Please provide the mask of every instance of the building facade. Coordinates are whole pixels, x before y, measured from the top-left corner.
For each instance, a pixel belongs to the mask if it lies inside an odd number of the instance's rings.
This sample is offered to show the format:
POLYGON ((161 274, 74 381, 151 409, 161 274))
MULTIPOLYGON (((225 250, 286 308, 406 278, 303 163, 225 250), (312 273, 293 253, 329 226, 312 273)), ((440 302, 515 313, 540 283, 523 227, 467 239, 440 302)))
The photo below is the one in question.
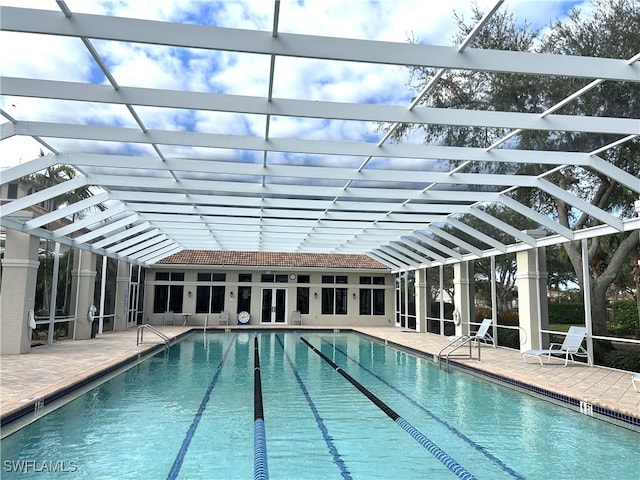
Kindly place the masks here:
POLYGON ((283 325, 294 325, 294 311, 304 325, 392 325, 394 316, 394 276, 387 267, 364 255, 215 251, 184 251, 166 258, 146 271, 144 309, 146 323, 159 324, 166 322, 194 325, 219 325, 221 314, 229 317, 228 324, 283 325))

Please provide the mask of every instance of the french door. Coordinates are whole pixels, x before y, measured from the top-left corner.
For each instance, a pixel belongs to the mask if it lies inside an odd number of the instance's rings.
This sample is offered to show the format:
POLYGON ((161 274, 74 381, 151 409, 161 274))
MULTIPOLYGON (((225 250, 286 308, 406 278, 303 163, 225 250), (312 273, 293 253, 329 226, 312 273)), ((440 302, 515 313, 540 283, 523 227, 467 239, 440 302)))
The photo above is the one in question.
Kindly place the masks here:
POLYGON ((286 314, 287 292, 286 288, 262 288, 261 323, 265 323, 284 324, 286 320, 286 314))

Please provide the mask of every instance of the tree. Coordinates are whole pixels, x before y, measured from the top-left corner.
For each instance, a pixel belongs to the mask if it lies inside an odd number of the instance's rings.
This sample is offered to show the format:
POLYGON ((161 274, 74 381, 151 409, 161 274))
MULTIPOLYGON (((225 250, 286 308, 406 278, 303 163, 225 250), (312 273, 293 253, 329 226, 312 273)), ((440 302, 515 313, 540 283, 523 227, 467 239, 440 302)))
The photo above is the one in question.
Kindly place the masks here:
MULTIPOLYGON (((593 15, 587 18, 577 9, 572 10, 566 23, 559 20, 549 25, 549 32, 542 37, 527 24, 518 23, 511 12, 503 11, 496 13, 472 42, 471 47, 543 52, 628 59, 636 55, 640 39, 640 4, 633 0, 593 0, 593 15)), ((442 78, 436 92, 422 100, 422 105, 446 108, 466 108, 541 113, 585 85, 585 81, 580 79, 480 72, 448 71, 442 78)), ((638 256, 640 237, 637 231, 618 234, 614 242, 596 237, 589 241, 588 257, 591 291, 591 311, 594 335, 606 335, 606 293, 630 256, 638 256)), ((632 210, 635 194, 599 172, 580 167, 565 167, 547 178, 561 187, 585 199, 599 208, 629 216, 636 214, 632 210)), ((640 85, 621 82, 603 82, 575 101, 569 103, 557 113, 579 115, 640 118, 640 85)), ((518 148, 588 152, 619 139, 610 135, 567 132, 524 131, 512 140, 518 148)), ((475 127, 452 127, 440 125, 423 125, 426 142, 446 145, 486 147, 508 132, 500 129, 475 127)), ((600 222, 586 214, 576 216, 571 207, 560 200, 535 189, 519 189, 510 194, 519 201, 555 218, 566 227, 576 229, 596 225, 600 222)), ((640 172, 640 142, 637 138, 601 154, 607 161, 632 174, 640 172)), ((485 172, 490 168, 497 173, 537 174, 543 170, 537 165, 502 164, 497 167, 479 164, 470 167, 485 172)), ((568 242, 563 245, 581 286, 586 285, 582 275, 582 255, 580 242, 568 242)), ((452 41, 459 43, 483 15, 475 6, 470 23, 458 15, 454 15, 460 31, 452 41)), ((421 87, 432 77, 434 69, 412 68, 412 86, 421 87)), ((416 127, 407 123, 394 134, 396 141, 416 127)))
MULTIPOLYGON (((73 167, 61 164, 48 167, 43 171, 32 174, 27 179, 34 187, 36 191, 43 190, 65 182, 74 178, 77 173, 73 167)), ((37 291, 41 293, 42 302, 41 306, 47 313, 50 309, 50 296, 51 280, 53 272, 53 253, 50 248, 49 239, 45 239, 45 248, 40 251, 40 262, 42 266, 38 273, 37 291)), ((48 211, 53 211, 62 205, 74 203, 93 196, 90 187, 85 185, 54 198, 48 200, 43 204, 43 208, 48 211)), ((59 265, 64 274, 59 276, 58 286, 65 286, 62 290, 63 294, 62 305, 68 312, 69 288, 71 283, 67 281, 71 276, 70 251, 62 257, 66 260, 59 265)), ((104 204, 99 203, 92 208, 102 211, 106 208, 104 204)), ((78 212, 73 214, 74 219, 83 212, 78 212)), ((44 156, 42 149, 39 156, 44 156)))

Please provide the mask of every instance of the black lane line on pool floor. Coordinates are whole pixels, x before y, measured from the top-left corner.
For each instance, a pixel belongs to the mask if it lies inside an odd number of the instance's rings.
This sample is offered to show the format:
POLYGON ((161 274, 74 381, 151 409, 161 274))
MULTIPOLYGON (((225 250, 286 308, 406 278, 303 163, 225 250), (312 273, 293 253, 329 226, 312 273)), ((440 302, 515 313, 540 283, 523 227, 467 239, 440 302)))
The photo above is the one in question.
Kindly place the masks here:
POLYGON ((401 395, 409 401, 415 406, 424 412, 430 417, 445 427, 454 434, 463 440, 479 452, 486 456, 491 462, 498 466, 513 477, 519 480, 525 480, 523 476, 511 468, 501 460, 493 455, 484 447, 476 442, 429 410, 417 401, 412 398, 406 393, 388 382, 384 379, 363 365, 326 339, 320 338, 320 341, 327 344, 353 362, 365 371, 401 395))
POLYGON ((292 359, 286 351, 280 336, 276 335, 276 339, 283 350, 287 361, 292 370, 300 388, 315 418, 317 424, 322 434, 326 444, 333 458, 333 460, 340 470, 342 479, 351 480, 352 477, 333 442, 333 440, 308 391, 298 372, 292 359))
POLYGON ((234 335, 226 349, 218 366, 209 384, 198 409, 190 426, 187 432, 180 448, 167 477, 168 480, 175 480, 179 473, 185 456, 208 402, 212 391, 216 385, 218 380, 224 363, 231 349, 231 347, 235 342, 237 335, 234 335))
POLYGON ((264 415, 261 380, 259 350, 258 335, 256 331, 254 334, 254 480, 268 480, 269 476, 268 471, 266 440, 266 434, 264 422, 264 415))
POLYGON ((408 422, 365 387, 352 377, 325 355, 303 337, 298 337, 310 348, 341 375, 354 386, 396 423, 438 460, 457 476, 464 480, 476 480, 476 477, 468 471, 451 457, 444 451, 408 422))

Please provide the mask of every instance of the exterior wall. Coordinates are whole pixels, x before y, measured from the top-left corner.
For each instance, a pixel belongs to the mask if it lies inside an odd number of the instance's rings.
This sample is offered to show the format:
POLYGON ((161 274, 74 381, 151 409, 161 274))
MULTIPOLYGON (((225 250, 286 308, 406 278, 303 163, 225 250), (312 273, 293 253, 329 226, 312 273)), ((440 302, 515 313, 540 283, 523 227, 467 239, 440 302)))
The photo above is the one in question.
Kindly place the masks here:
POLYGON ((96 256, 90 252, 85 250, 77 250, 77 254, 74 257, 74 265, 72 273, 71 306, 71 313, 76 318, 74 339, 82 340, 91 338, 92 330, 92 323, 89 318, 89 307, 93 304, 96 271, 95 266, 96 256))
POLYGON ((20 232, 8 230, 4 258, 2 262, 4 281, 2 287, 0 301, 0 354, 20 354, 30 352, 32 331, 27 322, 29 311, 34 308, 37 273, 39 265, 38 254, 39 238, 20 232))
POLYGON ((204 325, 206 319, 208 325, 218 325, 219 315, 215 313, 210 314, 196 313, 196 291, 198 285, 206 285, 211 283, 197 281, 197 273, 202 272, 226 273, 226 281, 214 284, 225 286, 224 309, 229 312, 229 325, 237 325, 239 287, 251 287, 250 325, 291 325, 292 312, 296 309, 297 287, 309 287, 309 314, 302 314, 302 325, 335 326, 359 325, 392 326, 394 302, 393 292, 395 276, 387 272, 359 270, 355 271, 333 270, 312 271, 288 269, 284 271, 269 269, 258 270, 252 269, 238 269, 228 270, 203 266, 198 268, 161 265, 147 270, 145 287, 144 322, 154 324, 163 324, 163 313, 153 313, 155 289, 156 284, 166 284, 166 281, 156 281, 156 272, 184 272, 184 282, 171 282, 171 285, 184 285, 183 300, 183 312, 174 314, 176 324, 181 324, 185 319, 184 314, 188 314, 188 325, 204 325), (286 317, 284 323, 261 323, 261 305, 263 288, 286 288, 286 317), (347 315, 322 315, 321 310, 322 287, 347 288, 347 315), (383 288, 385 292, 385 315, 359 315, 359 292, 361 288, 383 288), (276 274, 296 275, 296 279, 284 283, 278 282, 260 282, 261 274, 268 272, 276 274), (322 275, 347 275, 348 284, 322 284, 322 275), (360 285, 360 276, 385 277, 385 285, 360 285), (238 282, 239 273, 252 273, 252 282, 238 282), (310 275, 309 283, 298 283, 298 275, 310 275))

